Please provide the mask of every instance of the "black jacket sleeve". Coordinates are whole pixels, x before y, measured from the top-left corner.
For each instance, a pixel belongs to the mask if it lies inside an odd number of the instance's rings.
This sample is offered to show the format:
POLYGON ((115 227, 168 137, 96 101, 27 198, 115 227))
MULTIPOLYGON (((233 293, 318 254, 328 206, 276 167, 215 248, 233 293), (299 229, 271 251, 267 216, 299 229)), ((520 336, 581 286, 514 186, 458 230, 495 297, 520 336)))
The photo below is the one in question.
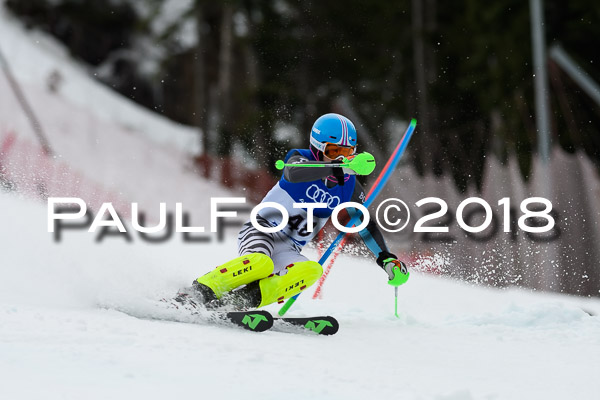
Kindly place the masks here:
MULTIPOLYGON (((377 258, 378 265, 383 266, 383 260, 390 258, 397 258, 396 256, 389 252, 383 236, 376 223, 375 219, 371 216, 370 221, 366 228, 359 232, 360 235, 366 245, 369 249, 377 258)), ((352 201, 362 204, 366 201, 366 194, 364 189, 360 183, 356 181, 352 199, 352 201)), ((352 216, 353 212, 349 208, 348 210, 352 216)), ((361 221, 364 219, 361 215, 361 221)))

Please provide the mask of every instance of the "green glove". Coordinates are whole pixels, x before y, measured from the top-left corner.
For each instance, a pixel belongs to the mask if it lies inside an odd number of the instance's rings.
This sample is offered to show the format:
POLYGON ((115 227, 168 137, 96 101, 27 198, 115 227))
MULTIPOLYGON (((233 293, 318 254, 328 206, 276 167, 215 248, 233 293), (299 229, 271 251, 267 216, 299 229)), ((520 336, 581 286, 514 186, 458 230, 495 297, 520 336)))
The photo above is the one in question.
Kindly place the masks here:
POLYGON ((344 159, 344 163, 348 164, 344 169, 344 173, 351 174, 364 175, 368 175, 374 171, 376 164, 374 157, 369 152, 360 153, 349 159, 344 159))
POLYGON ((410 275, 405 264, 401 261, 394 258, 390 258, 383 261, 384 269, 387 273, 389 279, 387 284, 397 287, 407 282, 410 275))

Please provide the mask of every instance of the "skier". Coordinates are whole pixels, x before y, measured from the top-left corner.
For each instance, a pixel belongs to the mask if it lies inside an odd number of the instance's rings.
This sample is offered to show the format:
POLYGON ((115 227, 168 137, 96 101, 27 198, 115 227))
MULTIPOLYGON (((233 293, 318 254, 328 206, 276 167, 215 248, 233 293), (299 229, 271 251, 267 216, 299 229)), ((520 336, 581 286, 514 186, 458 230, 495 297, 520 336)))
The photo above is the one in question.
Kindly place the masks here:
MULTIPOLYGON (((315 237, 329 219, 334 208, 339 204, 350 201, 362 204, 366 197, 364 189, 354 176, 358 173, 369 174, 374 167, 366 172, 358 166, 336 166, 346 159, 353 160, 356 156, 357 135, 355 127, 349 119, 339 114, 329 113, 318 118, 312 126, 309 149, 291 149, 283 160, 288 164, 325 164, 329 167, 306 167, 286 166, 278 183, 267 194, 261 202, 276 202, 287 210, 289 218, 287 225, 278 232, 266 233, 254 227, 250 221, 244 224, 238 236, 238 257, 214 269, 193 282, 191 290, 180 293, 178 301, 192 300, 201 302, 211 309, 229 305, 240 309, 262 307, 275 302, 281 303, 287 298, 294 296, 314 284, 322 274, 322 267, 319 263, 309 260, 301 254, 302 247, 315 237), (294 208, 292 203, 325 203, 328 208, 314 208, 313 231, 308 230, 306 208, 294 208)), ((377 259, 377 264, 385 270, 391 285, 398 286, 406 281, 408 274, 406 265, 388 250, 382 235, 372 217, 369 224, 359 233, 364 242, 377 259)), ((281 211, 271 208, 264 208, 258 212, 256 220, 260 226, 267 228, 278 226, 283 218, 281 211)))

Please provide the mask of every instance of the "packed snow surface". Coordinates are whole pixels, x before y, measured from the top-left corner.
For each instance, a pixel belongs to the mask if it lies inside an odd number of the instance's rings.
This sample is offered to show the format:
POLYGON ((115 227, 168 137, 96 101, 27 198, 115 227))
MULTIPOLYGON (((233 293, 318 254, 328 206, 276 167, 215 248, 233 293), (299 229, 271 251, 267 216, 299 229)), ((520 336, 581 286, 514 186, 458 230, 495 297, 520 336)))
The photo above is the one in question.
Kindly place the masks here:
MULTIPOLYGON (((413 271, 410 281, 399 290, 400 320, 393 316, 393 291, 373 260, 341 256, 325 284, 323 300, 311 300, 312 289, 308 290, 289 313, 293 315, 333 315, 341 322, 339 333, 326 338, 308 333, 265 332, 255 333, 231 327, 152 320, 132 317, 156 314, 158 298, 169 296, 201 274, 235 256, 235 240, 205 244, 187 244, 177 240, 151 245, 134 239, 132 244, 114 236, 95 244, 95 235, 84 231, 65 231, 59 244, 47 230, 46 208, 38 203, 0 193, 0 370, 2 399, 158 399, 184 397, 201 398, 322 399, 596 399, 600 393, 600 317, 600 301, 512 289, 504 290, 478 287, 413 271)), ((316 258, 315 252, 307 251, 309 257, 316 258)))

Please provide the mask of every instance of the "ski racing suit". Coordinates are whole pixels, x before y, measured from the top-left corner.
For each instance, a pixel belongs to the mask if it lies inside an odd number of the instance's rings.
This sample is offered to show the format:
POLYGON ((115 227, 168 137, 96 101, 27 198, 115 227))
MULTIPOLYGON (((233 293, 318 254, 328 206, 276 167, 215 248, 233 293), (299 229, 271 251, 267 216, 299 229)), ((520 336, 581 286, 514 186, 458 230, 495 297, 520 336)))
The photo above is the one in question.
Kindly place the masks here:
MULTIPOLYGON (((363 204, 366 198, 365 190, 357 180, 355 175, 342 175, 340 167, 333 167, 311 168, 287 166, 279 182, 267 193, 262 202, 275 202, 285 207, 289 216, 288 224, 277 233, 265 233, 258 230, 248 221, 243 227, 238 236, 238 254, 263 253, 272 258, 274 265, 274 273, 279 273, 290 264, 308 259, 300 253, 302 248, 316 236, 330 218, 335 207, 349 201, 363 204), (314 221, 312 233, 308 231, 307 217, 308 213, 307 208, 293 208, 293 203, 325 203, 328 208, 314 209, 314 221)), ((369 223, 359 234, 371 252, 378 258, 383 252, 386 259, 390 255, 383 237, 372 217, 369 223)), ((257 222, 264 227, 279 226, 283 217, 280 211, 272 208, 264 208, 258 213, 257 222)), ((291 149, 283 160, 289 164, 313 163, 317 162, 310 149, 291 149)), ((352 208, 347 210, 353 214, 352 208)))

